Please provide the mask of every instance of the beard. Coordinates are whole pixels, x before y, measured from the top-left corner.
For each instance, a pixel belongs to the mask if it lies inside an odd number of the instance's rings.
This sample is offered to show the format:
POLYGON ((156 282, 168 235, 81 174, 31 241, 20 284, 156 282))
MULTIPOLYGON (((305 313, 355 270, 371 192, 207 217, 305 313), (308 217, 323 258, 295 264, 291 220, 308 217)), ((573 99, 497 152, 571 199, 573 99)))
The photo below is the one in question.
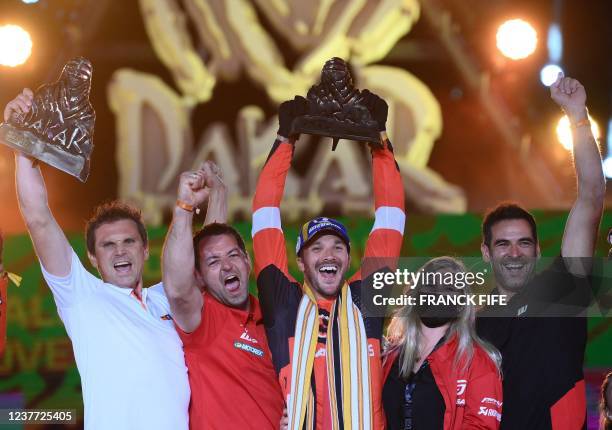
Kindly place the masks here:
POLYGON ((535 257, 502 257, 501 259, 493 261, 492 265, 496 282, 502 289, 516 293, 520 291, 530 281, 534 274, 536 259, 535 257))
POLYGON ((308 283, 313 290, 320 295, 325 297, 330 298, 337 296, 341 288, 345 281, 344 277, 346 270, 339 270, 337 274, 337 281, 330 285, 322 282, 319 278, 320 274, 317 265, 314 269, 308 268, 305 271, 305 278, 308 283))

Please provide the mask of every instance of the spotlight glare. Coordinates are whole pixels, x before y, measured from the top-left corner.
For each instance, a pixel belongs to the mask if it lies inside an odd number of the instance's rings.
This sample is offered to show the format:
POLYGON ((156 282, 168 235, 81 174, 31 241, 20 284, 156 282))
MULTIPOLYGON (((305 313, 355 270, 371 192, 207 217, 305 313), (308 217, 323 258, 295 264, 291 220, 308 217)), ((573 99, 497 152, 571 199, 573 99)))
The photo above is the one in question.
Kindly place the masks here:
MULTIPOLYGON (((559 119, 556 129, 557 137, 561 145, 568 151, 572 151, 573 145, 572 132, 569 119, 565 114, 559 119)), ((591 125, 591 131, 596 141, 598 142, 600 135, 600 130, 598 125, 596 121, 589 115, 588 117, 590 121, 591 125)))
POLYGON ((562 35, 561 30, 559 24, 554 23, 550 27, 548 33, 547 45, 549 54, 550 60, 554 62, 560 62, 562 57, 563 44, 562 39, 562 35))
POLYGON ((554 64, 547 64, 541 69, 540 74, 540 78, 543 85, 547 86, 551 86, 557 79, 558 73, 563 73, 563 70, 558 65, 554 64))
POLYGON ((32 41, 28 32, 16 25, 5 25, 0 27, 0 65, 12 67, 15 67, 22 64, 28 59, 31 54, 32 46, 32 41))
POLYGON ((612 156, 610 156, 603 160, 603 169, 604 175, 608 178, 612 178, 612 156))
POLYGON ((537 34, 534 28, 526 21, 519 19, 514 19, 505 22, 499 27, 496 36, 497 47, 503 55, 511 59, 516 60, 525 58, 530 55, 535 51, 537 43, 537 34))

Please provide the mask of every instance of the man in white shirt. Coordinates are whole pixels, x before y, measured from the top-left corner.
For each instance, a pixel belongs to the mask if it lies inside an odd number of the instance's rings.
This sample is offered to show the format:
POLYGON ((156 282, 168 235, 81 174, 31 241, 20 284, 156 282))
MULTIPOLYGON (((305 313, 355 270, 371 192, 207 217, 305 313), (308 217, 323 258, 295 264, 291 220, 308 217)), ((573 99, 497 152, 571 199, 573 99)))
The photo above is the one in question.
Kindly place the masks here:
MULTIPOLYGON (((147 235, 139 211, 125 204, 114 202, 100 206, 87 226, 87 244, 89 260, 102 276, 100 280, 84 268, 49 209, 46 189, 40 170, 32 160, 16 152, 16 185, 20 208, 42 267, 42 272, 52 292, 61 318, 72 341, 74 353, 82 384, 86 429, 142 430, 187 430, 190 393, 182 345, 169 316, 170 310, 161 284, 143 290, 142 272, 144 262, 148 257, 147 235)), ((7 105, 3 114, 6 122, 11 115, 27 113, 31 108, 33 93, 26 89, 7 105)))

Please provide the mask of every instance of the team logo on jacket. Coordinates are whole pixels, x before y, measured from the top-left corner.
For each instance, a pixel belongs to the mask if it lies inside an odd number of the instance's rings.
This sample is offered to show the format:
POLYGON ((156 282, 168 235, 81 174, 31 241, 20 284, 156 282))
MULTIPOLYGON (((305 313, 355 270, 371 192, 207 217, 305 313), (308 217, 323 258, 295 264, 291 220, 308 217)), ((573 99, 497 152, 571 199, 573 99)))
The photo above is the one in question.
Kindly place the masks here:
POLYGON ((478 415, 481 415, 491 417, 495 417, 496 421, 501 421, 501 413, 496 410, 496 409, 492 408, 488 408, 485 406, 480 406, 479 409, 478 415))
POLYGON ((484 397, 481 401, 481 404, 491 404, 500 409, 502 408, 503 402, 500 401, 496 399, 488 397, 484 397))
POLYGON ((466 380, 460 379, 462 380, 457 380, 457 396, 460 396, 464 394, 467 386, 467 380, 466 380))
POLYGON ((466 390, 467 384, 467 380, 461 379, 457 381, 457 396, 456 405, 459 406, 465 406, 465 399, 463 396, 466 390))
POLYGON ((493 398, 489 397, 484 397, 481 401, 481 405, 479 406, 479 410, 478 415, 481 415, 490 417, 494 417, 497 421, 501 421, 501 411, 503 402, 493 398))
POLYGON ((264 351, 253 346, 237 341, 234 342, 234 347, 252 354, 258 357, 263 357, 264 353, 264 351))
POLYGON ((241 334, 240 339, 242 339, 252 343, 256 344, 258 343, 257 339, 254 338, 249 335, 247 329, 245 328, 244 332, 241 334))

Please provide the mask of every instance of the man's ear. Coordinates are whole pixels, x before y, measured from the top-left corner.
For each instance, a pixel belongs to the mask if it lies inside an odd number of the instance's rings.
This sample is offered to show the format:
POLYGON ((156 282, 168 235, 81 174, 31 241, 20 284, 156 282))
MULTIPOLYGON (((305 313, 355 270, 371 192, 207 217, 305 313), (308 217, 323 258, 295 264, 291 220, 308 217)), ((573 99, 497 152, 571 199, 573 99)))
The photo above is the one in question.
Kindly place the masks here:
POLYGON ((193 274, 194 276, 194 278, 199 289, 201 290, 206 287, 205 286, 204 278, 203 277, 198 269, 194 268, 193 274))
POLYGON ((541 252, 540 248, 539 243, 536 243, 536 254, 537 258, 540 258, 541 256, 541 252))
POLYGON ((88 251, 87 254, 89 260, 92 266, 98 270, 99 270, 97 260, 97 258, 92 254, 88 251))
POLYGON ((299 270, 303 273, 305 272, 305 265, 301 256, 298 256, 296 262, 297 260, 297 265, 299 270))
POLYGON ((149 252, 148 243, 145 247, 144 252, 144 260, 148 260, 149 256, 149 252))
POLYGON ((487 263, 490 263, 491 261, 491 257, 489 248, 483 241, 481 244, 481 252, 483 260, 487 263))
POLYGON ((252 265, 252 261, 250 256, 248 252, 245 252, 247 261, 248 262, 249 270, 249 275, 253 267, 252 265))

